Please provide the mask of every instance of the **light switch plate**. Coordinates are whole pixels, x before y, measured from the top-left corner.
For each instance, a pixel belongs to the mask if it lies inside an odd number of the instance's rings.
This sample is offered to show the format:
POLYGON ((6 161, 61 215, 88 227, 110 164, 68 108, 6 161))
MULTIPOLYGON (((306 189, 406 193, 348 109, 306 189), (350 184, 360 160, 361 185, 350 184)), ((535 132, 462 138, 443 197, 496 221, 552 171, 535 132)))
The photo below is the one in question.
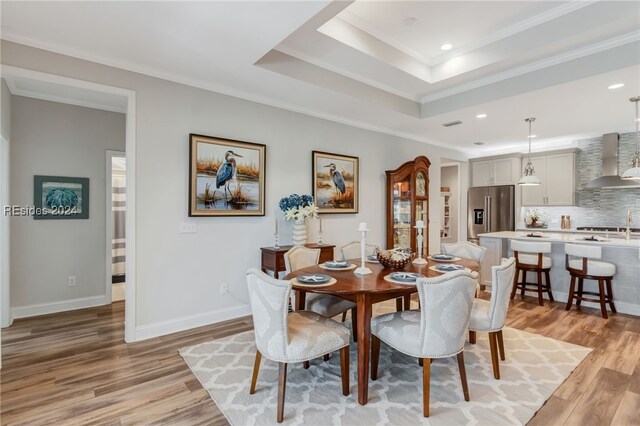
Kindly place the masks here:
POLYGON ((180 228, 179 226, 180 233, 185 234, 192 233, 196 233, 197 231, 197 227, 196 223, 190 222, 184 222, 184 221, 180 223, 180 228))

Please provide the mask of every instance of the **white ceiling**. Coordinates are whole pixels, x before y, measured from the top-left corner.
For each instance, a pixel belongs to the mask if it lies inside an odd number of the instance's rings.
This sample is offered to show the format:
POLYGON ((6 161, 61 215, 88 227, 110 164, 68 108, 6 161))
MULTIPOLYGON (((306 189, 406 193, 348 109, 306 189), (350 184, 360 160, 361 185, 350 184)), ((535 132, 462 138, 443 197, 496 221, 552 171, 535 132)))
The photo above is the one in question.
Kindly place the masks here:
POLYGON ((414 2, 380 1, 335 2, 323 1, 271 2, 1 2, 1 38, 89 60, 381 132, 479 154, 520 147, 526 135, 523 117, 537 115, 536 130, 540 135, 539 147, 549 140, 568 142, 577 135, 592 135, 631 127, 633 113, 627 99, 640 93, 640 2, 567 2, 414 2), (447 129, 440 124, 460 118, 465 124, 447 129), (626 87, 612 92, 605 88, 614 82, 624 82, 626 87), (455 47, 443 55, 439 48, 446 41, 455 47), (411 27, 402 21, 410 16, 418 19, 411 27), (474 118, 479 111, 489 114, 483 121, 474 118), (472 144, 478 139, 487 143, 481 148, 472 144))

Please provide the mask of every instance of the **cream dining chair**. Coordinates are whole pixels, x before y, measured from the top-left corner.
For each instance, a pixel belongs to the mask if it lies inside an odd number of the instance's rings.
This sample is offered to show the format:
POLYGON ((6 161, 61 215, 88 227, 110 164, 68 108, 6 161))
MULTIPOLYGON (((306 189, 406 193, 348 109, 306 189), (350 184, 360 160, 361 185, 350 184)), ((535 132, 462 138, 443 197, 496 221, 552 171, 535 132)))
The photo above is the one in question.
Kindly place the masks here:
MULTIPOLYGON (((342 260, 353 259, 360 259, 361 254, 360 249, 360 241, 353 241, 344 245, 340 247, 342 258, 342 260)), ((369 244, 366 244, 365 249, 365 256, 374 255, 375 251, 378 246, 369 244)))
POLYGON ((476 332, 488 332, 491 356, 494 375, 495 379, 500 379, 498 352, 501 360, 505 360, 505 353, 502 330, 505 324, 509 305, 511 289, 514 284, 514 279, 516 271, 516 262, 514 257, 507 259, 502 259, 501 265, 492 267, 492 278, 491 297, 490 301, 479 299, 474 300, 469 326, 469 339, 471 344, 476 344, 476 332))
MULTIPOLYGON (((357 341, 357 315, 355 303, 332 295, 324 295, 308 292, 305 298, 305 310, 315 312, 325 317, 330 318, 340 314, 344 314, 351 309, 352 322, 354 341, 357 341)), ((287 274, 300 269, 319 264, 320 250, 303 247, 293 247, 284 254, 285 268, 287 274)))
POLYGON ((278 379, 277 422, 283 422, 287 369, 287 364, 308 361, 340 349, 341 363, 342 392, 345 396, 349 395, 349 352, 350 330, 335 321, 312 312, 304 311, 288 313, 289 300, 292 287, 291 282, 275 279, 256 269, 249 269, 246 274, 255 331, 256 353, 250 389, 250 395, 255 393, 260 364, 262 356, 278 363, 279 369, 278 379))
POLYGON ((431 359, 444 358, 457 356, 458 364, 465 402, 469 399, 463 353, 476 286, 477 272, 457 271, 433 278, 421 278, 416 283, 421 309, 390 313, 373 318, 371 324, 372 341, 371 346, 371 378, 376 381, 378 374, 378 364, 380 348, 380 341, 407 355, 419 358, 423 361, 423 415, 429 418, 430 378, 430 367, 431 359))
MULTIPOLYGON (((482 261, 487 250, 486 248, 467 241, 460 241, 453 243, 444 243, 441 245, 442 249, 442 253, 462 258, 463 259, 471 260, 481 265, 482 261)), ((480 285, 480 279, 478 279, 478 287, 481 291, 485 289, 485 285, 480 285)), ((479 268, 478 273, 481 272, 479 268)))

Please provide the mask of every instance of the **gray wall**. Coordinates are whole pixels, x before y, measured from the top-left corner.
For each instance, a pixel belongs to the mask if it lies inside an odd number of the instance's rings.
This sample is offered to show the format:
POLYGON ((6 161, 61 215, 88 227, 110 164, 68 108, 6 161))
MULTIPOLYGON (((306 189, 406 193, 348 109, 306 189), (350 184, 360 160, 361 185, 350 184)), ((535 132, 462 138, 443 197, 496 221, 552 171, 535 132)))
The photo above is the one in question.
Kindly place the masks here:
POLYGON ((1 93, 1 98, 0 96, 1 103, 0 107, 1 123, 1 134, 3 138, 8 141, 10 140, 11 130, 11 98, 12 96, 10 92, 6 82, 4 79, 0 79, 1 93))
MULTIPOLYGON (((324 241, 340 245, 360 237, 356 231, 358 222, 367 221, 371 227, 370 241, 383 243, 385 226, 385 170, 395 168, 418 155, 427 155, 432 161, 430 192, 435 195, 431 204, 431 250, 439 250, 440 208, 440 157, 464 161, 467 157, 459 152, 352 127, 257 103, 170 82, 8 42, 2 41, 2 63, 6 64, 129 89, 136 91, 136 242, 136 306, 137 326, 149 334, 215 321, 225 312, 248 305, 245 270, 261 265, 259 247, 273 244, 274 216, 282 214, 277 210, 277 200, 293 192, 304 193, 311 191, 311 151, 315 149, 360 157, 360 213, 356 215, 334 215, 323 220, 324 241), (242 218, 188 218, 188 136, 190 132, 267 144, 266 197, 266 217, 242 218), (179 223, 186 220, 197 223, 197 234, 179 234, 179 223), (221 283, 228 283, 230 295, 220 295, 221 283)), ((283 243, 290 239, 290 228, 284 225, 281 232, 283 243)), ((310 239, 316 238, 316 223, 310 224, 310 239)), ((462 181, 467 182, 468 167, 464 164, 462 181)))
POLYGON ((31 217, 13 217, 11 223, 11 304, 13 308, 105 295, 106 234, 105 203, 106 170, 105 159, 107 149, 125 150, 125 116, 121 114, 23 97, 13 96, 12 123, 11 170, 10 179, 12 204, 29 206, 34 204, 33 185, 35 175, 86 177, 90 178, 90 219, 56 220, 35 220, 31 217), (67 287, 67 276, 77 276, 77 287, 67 287))

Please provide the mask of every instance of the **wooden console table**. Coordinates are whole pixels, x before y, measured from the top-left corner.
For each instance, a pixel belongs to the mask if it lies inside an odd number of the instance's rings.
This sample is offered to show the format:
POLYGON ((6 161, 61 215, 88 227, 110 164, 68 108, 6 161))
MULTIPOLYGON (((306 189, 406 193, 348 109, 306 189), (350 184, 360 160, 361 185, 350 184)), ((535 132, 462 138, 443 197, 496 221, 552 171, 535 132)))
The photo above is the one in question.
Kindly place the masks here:
MULTIPOLYGON (((278 278, 278 273, 286 270, 284 260, 284 254, 294 246, 290 245, 286 246, 281 246, 277 250, 273 247, 261 247, 261 268, 263 272, 271 271, 274 273, 274 277, 278 278)), ((311 243, 304 246, 311 249, 321 249, 319 262, 321 263, 335 259, 334 258, 334 251, 335 245, 326 244, 320 245, 313 243, 311 243)))

